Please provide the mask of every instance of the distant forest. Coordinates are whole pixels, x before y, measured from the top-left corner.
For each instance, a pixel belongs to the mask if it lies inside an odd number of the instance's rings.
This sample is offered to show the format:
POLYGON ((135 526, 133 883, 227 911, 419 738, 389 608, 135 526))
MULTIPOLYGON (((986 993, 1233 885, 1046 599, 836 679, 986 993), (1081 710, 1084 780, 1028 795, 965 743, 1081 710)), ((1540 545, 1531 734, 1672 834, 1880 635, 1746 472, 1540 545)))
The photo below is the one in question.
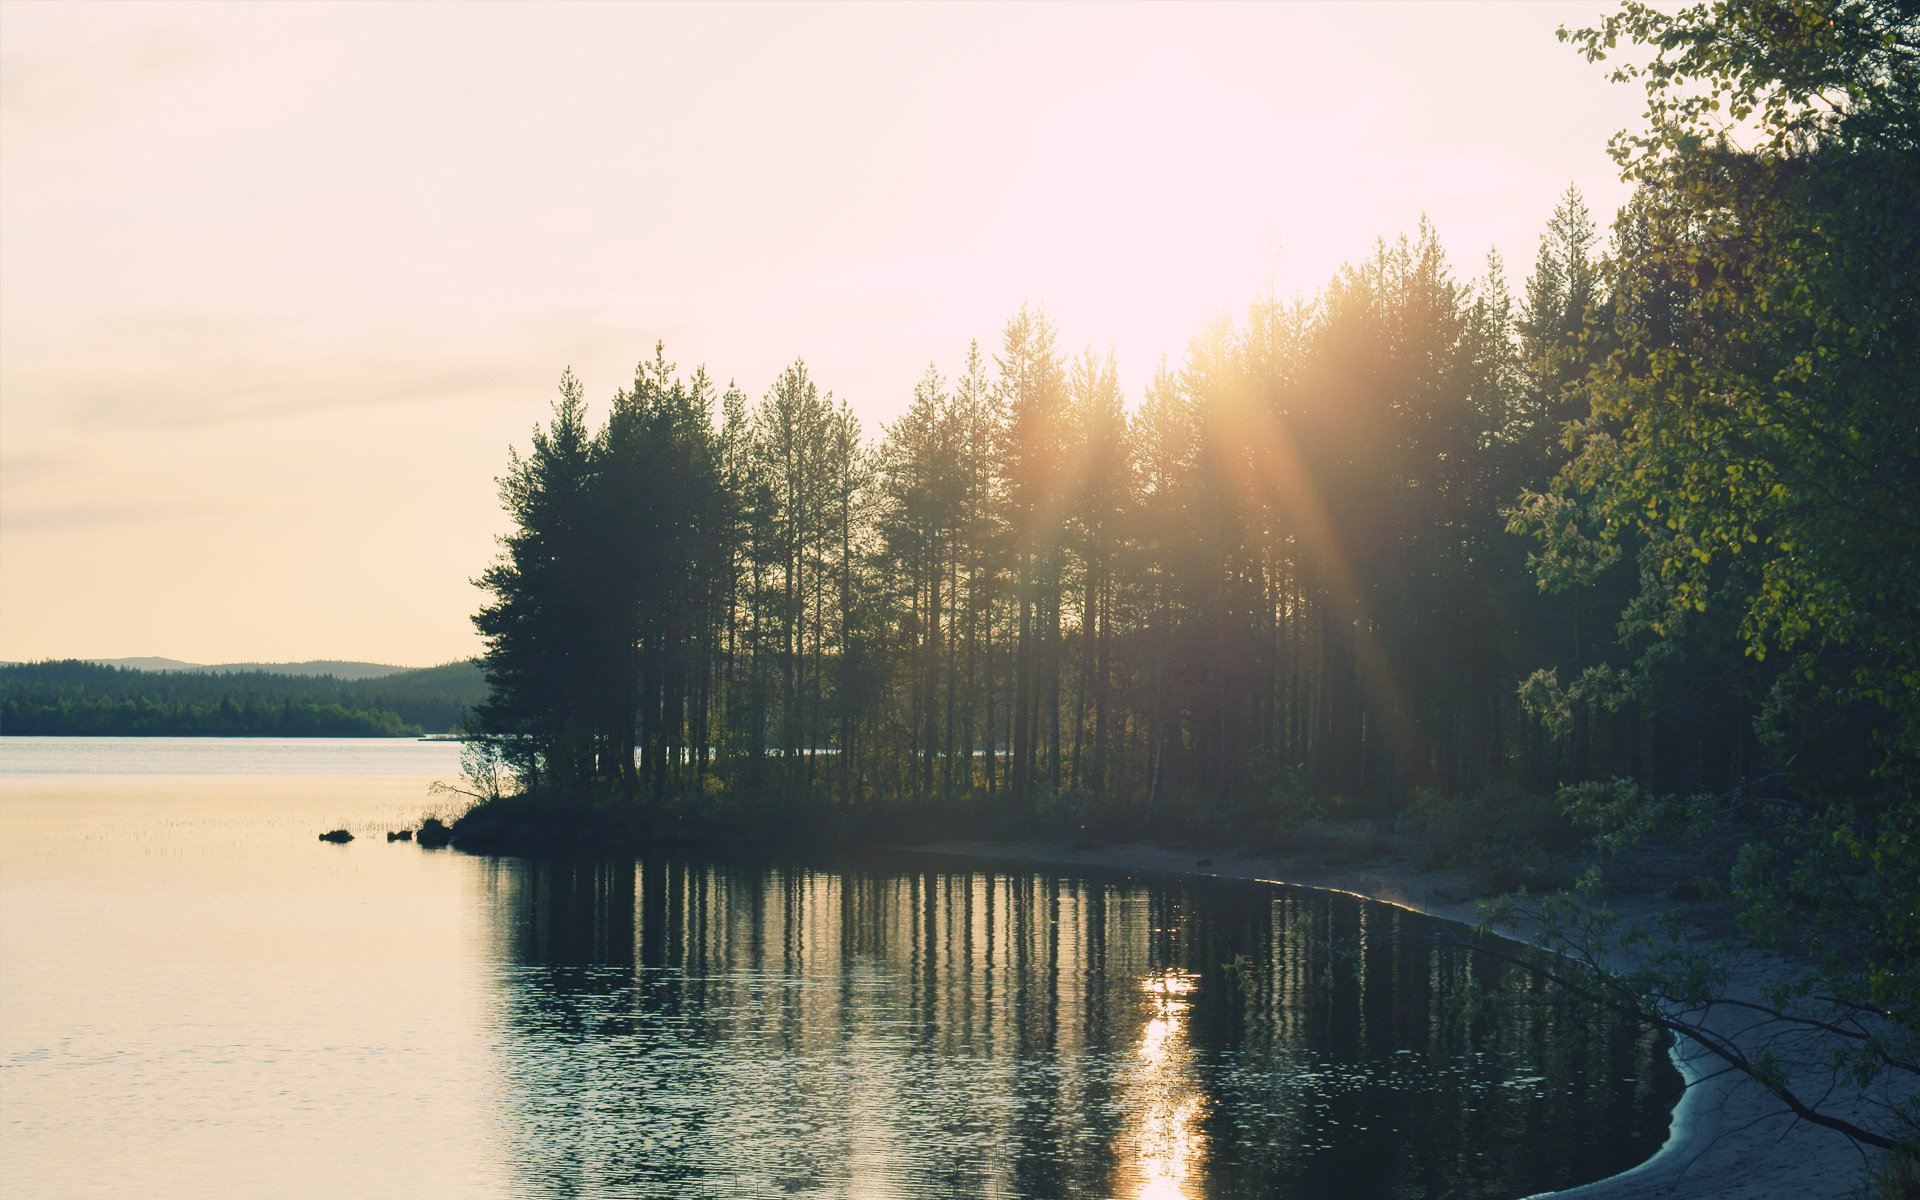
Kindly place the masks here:
POLYGON ((475 663, 461 662, 356 680, 250 671, 239 672, 145 671, 70 660, 0 666, 0 735, 227 736, 402 736, 454 731, 487 693, 482 675, 475 663))

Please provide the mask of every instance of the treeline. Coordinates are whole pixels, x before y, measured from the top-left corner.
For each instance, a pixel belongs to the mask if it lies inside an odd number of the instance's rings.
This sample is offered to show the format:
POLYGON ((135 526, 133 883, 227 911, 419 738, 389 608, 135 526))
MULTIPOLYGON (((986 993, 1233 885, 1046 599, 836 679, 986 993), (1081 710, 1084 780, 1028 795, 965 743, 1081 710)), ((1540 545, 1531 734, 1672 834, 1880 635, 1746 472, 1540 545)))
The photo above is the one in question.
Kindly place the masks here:
MULTIPOLYGON (((1895 794, 1913 778, 1916 720, 1915 383, 1913 106, 1899 10, 1866 4, 1855 44, 1812 26, 1765 27, 1800 55, 1853 53, 1857 102, 1824 128, 1789 131, 1764 155, 1696 141, 1628 142, 1620 153, 1641 184, 1605 243, 1577 193, 1566 194, 1517 297, 1497 260, 1463 280, 1427 225, 1340 272, 1312 300, 1264 303, 1204 331, 1135 398, 1122 395, 1111 354, 1065 351, 1044 314, 1024 308, 990 345, 928 370, 877 444, 798 360, 757 400, 701 371, 683 378, 657 348, 594 426, 580 381, 566 373, 554 413, 500 481, 514 529, 485 577, 486 729, 522 785, 538 793, 657 797, 715 792, 766 803, 926 805, 989 797, 1023 811, 1255 817, 1316 806, 1391 813, 1419 792, 1538 791, 1623 776, 1661 792, 1718 792, 1755 783, 1798 798, 1895 794)), ((1738 7, 1698 15, 1700 44, 1722 54, 1660 76, 1723 73, 1760 98, 1777 63, 1744 63, 1711 23, 1746 21, 1738 7)))
POLYGON ((0 700, 0 724, 8 735, 107 736, 188 736, 375 737, 419 735, 420 727, 404 724, 393 712, 345 708, 338 704, 285 701, 275 705, 251 697, 237 702, 230 698, 217 703, 159 702, 143 698, 67 700, 45 703, 0 700))
POLYGON ((1623 774, 1669 788, 1725 786, 1751 772, 1762 752, 1752 721, 1769 681, 1736 654, 1669 654, 1619 703, 1571 701, 1557 726, 1526 719, 1522 696, 1621 658, 1617 619, 1636 587, 1631 553, 1586 565, 1593 588, 1543 593, 1537 571, 1575 570, 1509 532, 1556 520, 1549 485, 1571 457, 1566 431, 1591 413, 1584 382, 1641 317, 1655 265, 1638 252, 1654 199, 1626 211, 1608 256, 1578 195, 1556 210, 1520 299, 1512 297, 1496 260, 1475 280, 1460 281, 1427 226, 1340 273, 1314 301, 1258 304, 1242 322, 1209 328, 1130 405, 1107 354, 1064 355, 1045 316, 1023 309, 989 355, 973 346, 950 376, 931 367, 877 446, 796 361, 756 403, 700 373, 681 379, 658 350, 593 429, 580 382, 566 375, 555 413, 501 482, 516 528, 484 582, 496 598, 478 617, 493 694, 482 715, 532 787, 565 791, 616 790, 629 797, 722 787, 747 796, 851 805, 983 796, 1112 812, 1262 813, 1322 801, 1389 812, 1418 788, 1460 793, 1503 783, 1538 791, 1575 779, 1623 774))
MULTIPOLYGON (((1518 684, 1545 662, 1576 668, 1603 648, 1604 616, 1582 638, 1579 605, 1542 600, 1502 509, 1551 476, 1572 404, 1565 387, 1603 289, 1594 230, 1577 195, 1557 215, 1524 302, 1515 305, 1496 263, 1470 283, 1457 280, 1429 227, 1341 273, 1314 302, 1258 305, 1241 324, 1212 327, 1129 405, 1109 354, 1064 355, 1045 316, 1023 309, 989 354, 974 345, 950 377, 931 367, 877 446, 797 361, 758 402, 675 373, 659 351, 591 430, 581 385, 568 375, 554 417, 502 483, 518 529, 485 582, 499 598, 477 618, 491 645, 489 727, 517 738, 530 783, 659 795, 713 778, 750 794, 856 803, 978 795, 1124 811, 1249 809, 1326 796, 1388 807, 1416 788, 1469 789, 1507 778, 1545 787, 1566 772, 1642 757, 1648 746, 1607 727, 1557 742, 1521 718, 1518 684)), ((1679 709, 1661 718, 1719 772, 1733 751, 1679 709)))
POLYGON ((176 671, 157 673, 68 660, 0 666, 0 733, 18 735, 219 736, 396 736, 455 731, 485 696, 484 678, 476 664, 464 662, 361 680, 255 672, 211 673, 176 671))

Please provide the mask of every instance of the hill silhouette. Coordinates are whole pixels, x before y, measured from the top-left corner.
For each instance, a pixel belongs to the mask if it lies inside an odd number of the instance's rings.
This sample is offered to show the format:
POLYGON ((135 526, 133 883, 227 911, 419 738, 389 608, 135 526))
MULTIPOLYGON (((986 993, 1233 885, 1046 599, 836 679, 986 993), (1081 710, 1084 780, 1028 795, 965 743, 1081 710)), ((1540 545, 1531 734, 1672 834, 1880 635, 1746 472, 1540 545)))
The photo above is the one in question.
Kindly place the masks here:
POLYGON ((343 660, 316 660, 278 663, 248 662, 217 664, 201 664, 161 657, 133 657, 114 659, 89 659, 79 660, 99 665, 151 672, 243 673, 254 672, 293 676, 328 676, 345 681, 386 677, 414 669, 395 665, 343 660))

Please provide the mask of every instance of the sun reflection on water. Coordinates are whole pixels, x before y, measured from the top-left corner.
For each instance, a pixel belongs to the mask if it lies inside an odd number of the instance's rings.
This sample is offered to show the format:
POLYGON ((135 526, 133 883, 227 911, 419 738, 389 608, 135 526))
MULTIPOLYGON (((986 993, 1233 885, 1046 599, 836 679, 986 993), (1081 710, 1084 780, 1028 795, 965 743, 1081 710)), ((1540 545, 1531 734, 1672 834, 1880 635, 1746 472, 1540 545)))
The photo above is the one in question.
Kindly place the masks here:
POLYGON ((1143 1031, 1138 1052, 1140 1066, 1135 1075, 1134 1091, 1140 1106, 1131 1141, 1135 1149, 1139 1182, 1133 1193, 1139 1200, 1188 1200, 1205 1154, 1205 1138, 1200 1126, 1205 1104, 1192 1073, 1185 1025, 1199 976, 1171 969, 1142 979, 1140 987, 1152 1003, 1151 1015, 1143 1031))

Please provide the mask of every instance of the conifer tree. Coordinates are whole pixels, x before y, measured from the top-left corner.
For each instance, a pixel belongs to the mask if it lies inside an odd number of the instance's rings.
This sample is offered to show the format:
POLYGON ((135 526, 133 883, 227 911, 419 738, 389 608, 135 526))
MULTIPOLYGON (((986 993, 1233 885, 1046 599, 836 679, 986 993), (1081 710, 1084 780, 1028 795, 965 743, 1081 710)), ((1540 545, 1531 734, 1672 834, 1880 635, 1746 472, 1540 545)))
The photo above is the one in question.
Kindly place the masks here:
POLYGON ((560 379, 559 395, 547 424, 534 430, 528 454, 510 453, 508 470, 498 481, 502 502, 515 528, 501 539, 502 554, 475 582, 491 596, 473 620, 487 647, 484 661, 491 696, 477 714, 482 727, 529 790, 568 795, 588 787, 594 775, 591 727, 579 684, 594 675, 597 657, 589 615, 596 602, 591 585, 593 520, 590 508, 594 469, 583 387, 569 369, 560 379))

